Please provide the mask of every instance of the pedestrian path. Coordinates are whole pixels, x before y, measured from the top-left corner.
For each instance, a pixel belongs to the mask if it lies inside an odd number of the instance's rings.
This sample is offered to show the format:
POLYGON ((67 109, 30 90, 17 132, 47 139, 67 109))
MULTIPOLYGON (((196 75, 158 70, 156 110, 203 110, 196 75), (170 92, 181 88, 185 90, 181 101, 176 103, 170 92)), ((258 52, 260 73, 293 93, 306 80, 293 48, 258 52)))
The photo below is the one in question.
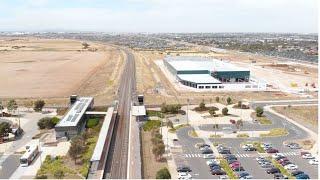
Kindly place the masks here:
MULTIPOLYGON (((189 158, 201 158, 205 155, 203 154, 192 153, 190 154, 183 154, 184 157, 189 158)), ((243 158, 248 157, 252 157, 255 155, 253 154, 233 154, 237 157, 245 157, 243 158)))
POLYGON ((282 154, 286 156, 297 156, 300 154, 297 152, 283 152, 282 154))

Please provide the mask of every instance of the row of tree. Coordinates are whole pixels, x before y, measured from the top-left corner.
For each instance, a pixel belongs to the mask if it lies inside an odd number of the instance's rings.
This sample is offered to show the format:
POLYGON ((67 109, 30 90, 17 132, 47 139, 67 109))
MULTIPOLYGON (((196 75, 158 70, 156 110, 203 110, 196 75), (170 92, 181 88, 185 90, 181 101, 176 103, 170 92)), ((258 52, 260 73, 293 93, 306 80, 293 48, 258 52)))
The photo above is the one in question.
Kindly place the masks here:
MULTIPOLYGON (((34 101, 30 101, 27 106, 32 106, 34 110, 34 111, 38 112, 42 111, 42 110, 45 105, 45 101, 40 99, 41 100, 37 100, 33 102, 34 101)), ((17 103, 14 99, 10 99, 7 104, 6 106, 9 113, 15 112, 18 108, 18 104, 17 103)), ((0 110, 2 114, 2 110, 3 111, 5 107, 2 103, 0 100, 0 110)))
POLYGON ((179 113, 180 109, 181 109, 181 105, 179 104, 172 104, 168 105, 165 103, 164 102, 161 106, 161 112, 164 113, 176 114, 179 113))
POLYGON ((165 152, 165 146, 162 139, 162 135, 160 134, 159 129, 153 129, 151 133, 152 137, 151 141, 152 141, 153 146, 152 151, 156 158, 156 160, 160 160, 162 156, 165 152))

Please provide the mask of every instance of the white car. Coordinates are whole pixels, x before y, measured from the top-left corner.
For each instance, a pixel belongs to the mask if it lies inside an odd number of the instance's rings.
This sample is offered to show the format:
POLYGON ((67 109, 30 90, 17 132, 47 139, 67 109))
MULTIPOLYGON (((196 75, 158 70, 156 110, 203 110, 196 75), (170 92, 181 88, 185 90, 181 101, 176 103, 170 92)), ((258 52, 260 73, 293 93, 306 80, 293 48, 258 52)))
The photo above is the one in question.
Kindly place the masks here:
POLYGON ((289 165, 285 165, 284 168, 288 170, 297 170, 298 168, 298 166, 293 164, 287 164, 289 165))
POLYGON ((215 157, 215 155, 213 154, 204 154, 203 157, 205 159, 214 159, 215 157))
POLYGON ((206 162, 207 165, 214 164, 220 164, 220 161, 216 159, 211 159, 207 161, 206 162))
POLYGON ((178 179, 190 179, 193 177, 188 173, 184 172, 180 172, 179 174, 178 172, 178 179))
POLYGON ((302 155, 302 158, 305 159, 314 159, 315 157, 311 155, 313 154, 308 154, 310 153, 302 155))
POLYGON ((270 143, 263 143, 262 142, 261 147, 265 148, 266 147, 272 147, 272 144, 270 143))
POLYGON ((227 175, 223 175, 219 176, 219 179, 229 179, 229 176, 227 175))
POLYGON ((274 159, 278 157, 284 157, 286 156, 282 153, 276 153, 272 155, 273 160, 274 159))
POLYGON ((308 163, 312 165, 318 165, 318 160, 316 159, 311 159, 311 161, 310 159, 308 163))
POLYGON ((241 148, 244 149, 248 148, 253 147, 253 144, 245 144, 244 146, 243 144, 241 148))

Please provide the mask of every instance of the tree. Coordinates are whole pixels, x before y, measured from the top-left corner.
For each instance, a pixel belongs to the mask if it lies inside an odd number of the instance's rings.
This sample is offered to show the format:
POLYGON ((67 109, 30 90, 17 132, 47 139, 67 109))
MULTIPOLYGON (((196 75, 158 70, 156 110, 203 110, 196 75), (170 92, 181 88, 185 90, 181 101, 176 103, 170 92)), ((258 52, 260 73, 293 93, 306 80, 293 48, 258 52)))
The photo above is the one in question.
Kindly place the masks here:
POLYGON ((84 42, 82 43, 83 49, 87 49, 90 45, 86 42, 84 42))
POLYGON ((42 111, 42 107, 43 108, 45 104, 44 100, 38 100, 34 102, 34 109, 37 113, 38 112, 42 111))
POLYGON ((258 107, 255 109, 256 113, 257 118, 258 117, 262 117, 263 113, 264 113, 263 108, 259 107, 258 107))
POLYGON ((156 179, 171 179, 171 175, 169 171, 165 166, 164 168, 163 168, 158 171, 157 171, 156 175, 156 179))
POLYGON ((172 129, 174 128, 173 123, 171 120, 168 120, 167 125, 169 127, 172 129))
POLYGON ((215 109, 211 108, 210 108, 208 112, 209 112, 209 113, 212 117, 216 114, 215 109))
POLYGON ((57 117, 52 117, 51 119, 51 123, 53 124, 54 127, 57 123, 58 125, 58 122, 61 120, 57 117))
POLYGON ((243 121, 240 119, 236 121, 236 126, 240 131, 240 128, 244 127, 243 126, 243 121))
POLYGON ((40 130, 41 129, 50 129, 54 128, 57 123, 58 121, 59 123, 59 118, 55 117, 52 118, 48 117, 43 117, 45 118, 41 118, 38 122, 37 124, 40 130))
POLYGON ((238 108, 242 108, 242 101, 238 101, 238 108))
POLYGON ((220 100, 219 96, 218 95, 215 99, 218 104, 220 100))
POLYGON ((227 103, 228 105, 231 104, 232 100, 229 96, 227 99, 227 103))
POLYGON ((160 159, 160 158, 165 152, 165 145, 162 143, 164 142, 160 143, 154 146, 152 150, 153 153, 156 157, 156 159, 160 159))
POLYGON ((84 142, 85 142, 83 138, 81 136, 77 136, 73 138, 72 137, 71 144, 70 148, 68 152, 71 158, 74 159, 76 165, 76 160, 78 159, 79 155, 81 155, 85 150, 85 146, 84 142))
POLYGON ((18 106, 15 100, 13 99, 9 100, 9 101, 7 105, 7 108, 9 112, 11 112, 17 110, 18 106))
POLYGON ((30 100, 31 101, 27 101, 26 100, 25 105, 27 108, 29 112, 31 108, 32 109, 34 105, 34 102, 30 100))
POLYGON ((12 131, 11 126, 8 122, 1 122, 0 125, 0 137, 2 137, 8 133, 12 131))
POLYGON ((226 116, 227 114, 228 116, 228 108, 226 107, 225 106, 222 110, 222 114, 226 116))
POLYGON ((204 110, 206 108, 205 105, 204 100, 202 100, 202 101, 199 105, 199 109, 202 110, 204 110))

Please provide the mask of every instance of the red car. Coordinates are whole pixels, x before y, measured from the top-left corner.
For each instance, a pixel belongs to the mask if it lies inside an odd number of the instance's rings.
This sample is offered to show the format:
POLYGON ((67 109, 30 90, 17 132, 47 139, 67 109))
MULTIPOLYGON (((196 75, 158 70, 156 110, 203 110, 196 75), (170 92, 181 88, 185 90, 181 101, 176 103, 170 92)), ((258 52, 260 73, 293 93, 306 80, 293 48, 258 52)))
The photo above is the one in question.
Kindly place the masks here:
POLYGON ((240 166, 240 162, 235 162, 231 164, 230 165, 231 169, 232 168, 240 166))
POLYGON ((283 158, 279 160, 278 159, 278 163, 280 163, 285 161, 289 161, 289 159, 285 157, 286 158, 283 158))
POLYGON ((276 153, 280 152, 276 149, 272 148, 268 149, 265 151, 268 153, 276 153))

